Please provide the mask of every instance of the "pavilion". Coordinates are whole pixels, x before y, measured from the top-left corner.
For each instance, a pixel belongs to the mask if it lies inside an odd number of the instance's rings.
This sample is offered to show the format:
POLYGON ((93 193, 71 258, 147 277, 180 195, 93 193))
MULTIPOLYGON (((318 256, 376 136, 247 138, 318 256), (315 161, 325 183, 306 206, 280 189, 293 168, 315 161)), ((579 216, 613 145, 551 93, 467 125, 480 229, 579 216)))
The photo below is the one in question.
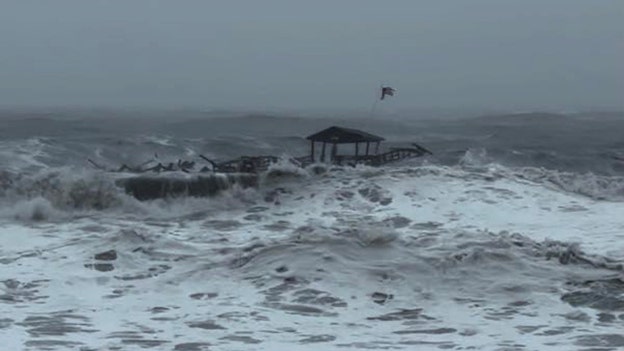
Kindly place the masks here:
POLYGON ((330 144, 332 147, 329 159, 330 163, 340 162, 345 156, 337 155, 337 146, 340 144, 355 144, 355 157, 347 156, 348 158, 361 159, 366 159, 371 155, 370 144, 375 142, 375 149, 373 155, 377 154, 379 147, 381 141, 386 140, 382 137, 378 136, 362 131, 356 129, 333 126, 309 136, 305 139, 310 140, 311 144, 310 158, 313 162, 317 161, 324 162, 326 158, 326 145, 330 144), (320 157, 317 158, 315 151, 315 143, 322 143, 320 157), (365 144, 365 151, 360 156, 360 144, 365 144))

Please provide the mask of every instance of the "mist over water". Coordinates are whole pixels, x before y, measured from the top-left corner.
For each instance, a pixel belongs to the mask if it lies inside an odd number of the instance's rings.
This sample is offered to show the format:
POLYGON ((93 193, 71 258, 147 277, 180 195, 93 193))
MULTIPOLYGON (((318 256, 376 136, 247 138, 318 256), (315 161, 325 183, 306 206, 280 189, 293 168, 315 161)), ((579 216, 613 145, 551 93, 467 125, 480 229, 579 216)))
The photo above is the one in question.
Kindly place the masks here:
MULTIPOLYGON (((138 349, 209 350, 463 349, 617 350, 624 347, 624 225, 620 218, 624 208, 624 113, 530 113, 465 116, 336 117, 181 111, 158 112, 89 111, 3 112, 0 118, 0 337, 10 349, 138 349), (133 175, 97 170, 86 159, 114 170, 124 163, 135 166, 153 158, 164 163, 181 159, 201 162, 200 154, 221 161, 244 155, 304 156, 310 151, 306 136, 332 125, 357 128, 385 137, 383 148, 420 143, 434 155, 379 167, 326 167, 325 174, 280 162, 259 177, 257 187, 231 186, 211 198, 181 197, 139 201, 125 193, 116 180, 133 175)), ((194 175, 171 173, 162 177, 189 177, 194 175)))

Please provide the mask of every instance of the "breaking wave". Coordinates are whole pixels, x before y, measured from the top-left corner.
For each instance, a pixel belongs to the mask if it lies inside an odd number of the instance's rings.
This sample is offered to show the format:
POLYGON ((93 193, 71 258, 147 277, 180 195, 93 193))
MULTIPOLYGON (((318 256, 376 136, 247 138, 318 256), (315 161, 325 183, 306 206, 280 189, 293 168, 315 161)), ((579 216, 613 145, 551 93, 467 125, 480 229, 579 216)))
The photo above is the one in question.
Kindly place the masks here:
POLYGON ((131 208, 133 212, 146 212, 145 207, 150 205, 137 200, 169 205, 174 202, 189 204, 187 198, 199 203, 220 202, 215 196, 241 196, 249 188, 254 192, 273 192, 286 182, 306 182, 324 178, 326 173, 333 174, 336 182, 340 182, 340 174, 356 172, 365 179, 391 177, 394 172, 406 173, 417 182, 419 176, 432 175, 440 177, 439 187, 444 187, 444 179, 449 177, 467 180, 477 179, 488 182, 501 179, 537 184, 552 190, 575 194, 597 200, 624 202, 624 177, 571 173, 531 167, 519 168, 508 168, 495 163, 477 166, 472 163, 454 167, 430 165, 387 168, 374 168, 366 167, 348 168, 334 167, 329 170, 322 165, 313 165, 304 169, 285 161, 274 165, 266 172, 260 176, 240 174, 214 175, 163 174, 159 175, 128 175, 124 177, 116 174, 80 169, 66 168, 46 169, 32 175, 22 175, 5 171, 0 173, 0 201, 11 207, 19 205, 21 214, 14 217, 43 219, 57 216, 58 212, 95 211, 112 211, 131 208))
POLYGON ((116 207, 121 204, 121 192, 111 179, 102 174, 95 172, 65 168, 42 171, 31 176, 27 175, 14 175, 7 173, 2 177, 3 181, 2 193, 0 193, 5 200, 17 200, 22 199, 27 200, 40 198, 46 200, 53 206, 62 210, 69 210, 74 209, 81 210, 90 209, 101 210, 116 207))
POLYGON ((483 148, 467 150, 458 163, 459 167, 464 170, 477 173, 489 177, 515 179, 528 180, 549 187, 599 200, 616 201, 624 201, 624 176, 612 175, 600 175, 590 172, 583 173, 562 171, 540 167, 515 167, 505 166, 499 163, 483 148))
POLYGON ((32 175, 23 175, 6 172, 0 173, 0 202, 3 208, 1 215, 28 221, 37 221, 61 219, 71 214, 80 215, 104 211, 146 216, 167 217, 184 216, 201 210, 230 208, 237 203, 248 201, 254 196, 255 190, 245 191, 248 187, 256 185, 256 178, 242 175, 171 176, 157 176, 121 175, 81 169, 59 168, 43 170, 32 175))
POLYGON ((605 176, 588 173, 583 174, 534 168, 524 168, 516 172, 518 177, 554 186, 564 191, 574 193, 592 198, 597 200, 620 201, 624 201, 624 177, 620 176, 605 176))

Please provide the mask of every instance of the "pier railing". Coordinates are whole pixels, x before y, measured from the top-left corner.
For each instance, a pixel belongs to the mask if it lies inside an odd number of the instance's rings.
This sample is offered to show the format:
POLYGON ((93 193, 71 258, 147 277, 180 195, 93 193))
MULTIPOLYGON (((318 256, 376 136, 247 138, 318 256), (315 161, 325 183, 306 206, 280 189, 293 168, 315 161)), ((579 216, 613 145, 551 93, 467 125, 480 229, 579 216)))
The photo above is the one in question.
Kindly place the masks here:
POLYGON ((364 164, 374 166, 380 166, 389 163, 412 158, 420 157, 432 153, 426 149, 415 144, 413 148, 392 148, 387 152, 375 155, 341 155, 335 156, 334 160, 338 165, 355 164, 364 164))
MULTIPOLYGON (((189 173, 193 173, 197 172, 202 173, 208 172, 229 173, 258 173, 268 170, 271 165, 278 162, 280 158, 275 156, 268 155, 262 156, 243 156, 236 159, 223 162, 217 162, 202 155, 199 155, 207 164, 196 166, 196 161, 190 161, 180 160, 176 163, 173 162, 164 164, 159 162, 154 165, 155 161, 151 160, 143 163, 137 166, 129 166, 123 163, 118 169, 108 169, 108 171, 138 173, 153 172, 158 173, 162 172, 179 171, 189 173)), ((414 147, 402 148, 392 148, 388 151, 384 153, 373 155, 334 155, 332 163, 340 165, 349 165, 364 164, 374 166, 380 166, 389 163, 411 158, 420 157, 431 153, 426 149, 416 144, 412 144, 414 147)), ((315 162, 310 156, 304 156, 287 159, 293 164, 300 167, 305 167, 315 162)), ((107 170, 106 168, 89 159, 88 161, 97 168, 103 170, 107 170)))

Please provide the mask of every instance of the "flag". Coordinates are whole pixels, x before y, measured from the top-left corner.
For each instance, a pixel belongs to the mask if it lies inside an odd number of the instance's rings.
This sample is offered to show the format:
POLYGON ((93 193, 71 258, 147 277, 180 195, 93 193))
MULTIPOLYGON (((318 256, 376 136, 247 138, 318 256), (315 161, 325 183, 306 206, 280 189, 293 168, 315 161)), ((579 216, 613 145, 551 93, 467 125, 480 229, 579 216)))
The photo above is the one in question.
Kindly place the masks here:
POLYGON ((396 90, 390 87, 383 87, 382 85, 381 92, 381 100, 385 100, 384 99, 386 95, 390 96, 394 96, 394 93, 396 90))

